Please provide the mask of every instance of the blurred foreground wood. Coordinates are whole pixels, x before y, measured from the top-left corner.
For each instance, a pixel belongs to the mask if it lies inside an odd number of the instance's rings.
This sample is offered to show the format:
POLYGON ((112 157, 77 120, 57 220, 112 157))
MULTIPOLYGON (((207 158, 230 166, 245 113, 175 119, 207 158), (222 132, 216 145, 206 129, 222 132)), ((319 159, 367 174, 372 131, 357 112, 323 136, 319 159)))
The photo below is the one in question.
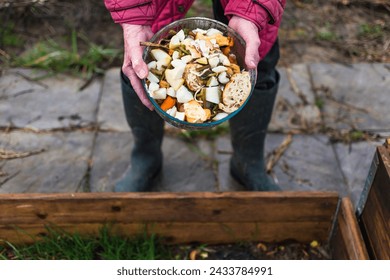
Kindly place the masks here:
POLYGON ((366 185, 361 198, 358 209, 358 216, 361 229, 371 258, 376 259, 381 259, 390 260, 390 139, 387 139, 383 146, 378 147, 372 163, 370 171, 366 181, 366 185))
POLYGON ((218 244, 251 241, 280 241, 291 239, 301 242, 319 241, 336 247, 331 250, 335 259, 364 259, 368 257, 350 202, 348 198, 340 199, 337 193, 329 192, 227 192, 225 193, 81 193, 59 194, 16 194, 0 195, 0 239, 17 244, 35 242, 42 236, 47 235, 47 227, 60 228, 69 232, 76 232, 87 235, 97 235, 102 226, 109 225, 113 233, 124 236, 132 236, 146 233, 161 236, 167 243, 180 244, 198 242, 205 244, 218 244))

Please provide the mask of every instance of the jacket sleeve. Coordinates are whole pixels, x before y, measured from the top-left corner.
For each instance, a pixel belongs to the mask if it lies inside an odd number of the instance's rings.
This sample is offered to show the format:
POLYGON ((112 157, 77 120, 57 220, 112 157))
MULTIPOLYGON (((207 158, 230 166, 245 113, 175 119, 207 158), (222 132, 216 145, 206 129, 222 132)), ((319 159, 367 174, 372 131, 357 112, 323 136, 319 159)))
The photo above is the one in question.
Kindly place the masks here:
POLYGON ((236 15, 251 21, 251 22, 255 23, 259 30, 263 30, 267 24, 279 26, 281 20, 285 5, 286 0, 230 0, 227 4, 225 11, 225 15, 230 16, 236 15))
POLYGON ((104 0, 105 6, 109 11, 115 23, 128 23, 144 25, 150 25, 153 21, 156 15, 156 9, 160 1, 150 0, 104 0))

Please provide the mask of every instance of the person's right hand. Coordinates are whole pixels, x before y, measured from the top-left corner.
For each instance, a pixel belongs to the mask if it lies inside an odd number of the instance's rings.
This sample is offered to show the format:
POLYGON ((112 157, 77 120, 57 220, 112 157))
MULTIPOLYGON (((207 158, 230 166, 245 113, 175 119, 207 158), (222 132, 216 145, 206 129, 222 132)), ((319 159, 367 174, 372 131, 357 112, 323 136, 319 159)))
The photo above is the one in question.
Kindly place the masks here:
POLYGON ((149 41, 153 34, 150 26, 136 25, 123 23, 122 26, 123 30, 124 46, 124 59, 122 69, 123 73, 128 77, 136 93, 140 99, 142 103, 152 111, 154 109, 152 104, 147 97, 146 93, 142 85, 141 80, 148 76, 148 68, 146 64, 142 59, 143 47, 140 46, 140 42, 145 41, 149 41))
POLYGON ((254 23, 238 16, 233 16, 229 22, 229 26, 242 36, 246 43, 245 62, 248 69, 255 69, 260 61, 259 50, 261 43, 258 32, 258 29, 254 23))

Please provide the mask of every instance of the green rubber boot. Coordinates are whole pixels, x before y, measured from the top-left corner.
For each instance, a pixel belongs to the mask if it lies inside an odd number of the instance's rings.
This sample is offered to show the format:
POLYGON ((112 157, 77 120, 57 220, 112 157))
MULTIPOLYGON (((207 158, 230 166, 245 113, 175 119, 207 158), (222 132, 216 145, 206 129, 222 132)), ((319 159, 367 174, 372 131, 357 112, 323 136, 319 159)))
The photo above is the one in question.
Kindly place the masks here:
POLYGON ((123 100, 125 111, 127 121, 131 129, 134 139, 134 145, 131 154, 131 164, 121 179, 115 185, 114 190, 117 192, 141 192, 150 191, 158 179, 162 169, 162 154, 161 147, 164 130, 164 122, 156 113, 151 111, 143 105, 134 91, 127 77, 121 72, 121 81, 123 100))
POLYGON ((257 83, 251 98, 243 109, 235 116, 230 121, 231 138, 233 149, 233 154, 230 163, 230 172, 233 178, 243 185, 247 190, 258 191, 277 191, 281 190, 266 173, 265 169, 264 152, 264 147, 267 130, 271 117, 279 83, 280 76, 275 67, 279 57, 279 49, 276 41, 276 43, 267 56, 259 63, 257 83))

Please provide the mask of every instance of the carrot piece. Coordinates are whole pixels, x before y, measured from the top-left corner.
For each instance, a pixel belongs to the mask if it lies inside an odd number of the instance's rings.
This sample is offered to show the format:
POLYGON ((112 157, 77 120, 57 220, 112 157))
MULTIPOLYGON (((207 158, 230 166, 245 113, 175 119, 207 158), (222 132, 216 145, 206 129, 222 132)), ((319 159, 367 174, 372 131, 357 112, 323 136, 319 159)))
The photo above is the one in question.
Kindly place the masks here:
POLYGON ((166 111, 171 108, 176 104, 176 98, 170 97, 172 96, 167 96, 167 97, 160 106, 163 111, 166 111))
POLYGON ((159 88, 169 88, 169 86, 168 82, 167 82, 164 80, 160 80, 159 86, 161 87, 159 88))
POLYGON ((229 41, 228 45, 229 47, 233 47, 234 45, 234 38, 229 36, 228 37, 228 41, 229 41))
POLYGON ((222 51, 225 56, 229 56, 231 50, 229 46, 225 47, 222 49, 222 51))

